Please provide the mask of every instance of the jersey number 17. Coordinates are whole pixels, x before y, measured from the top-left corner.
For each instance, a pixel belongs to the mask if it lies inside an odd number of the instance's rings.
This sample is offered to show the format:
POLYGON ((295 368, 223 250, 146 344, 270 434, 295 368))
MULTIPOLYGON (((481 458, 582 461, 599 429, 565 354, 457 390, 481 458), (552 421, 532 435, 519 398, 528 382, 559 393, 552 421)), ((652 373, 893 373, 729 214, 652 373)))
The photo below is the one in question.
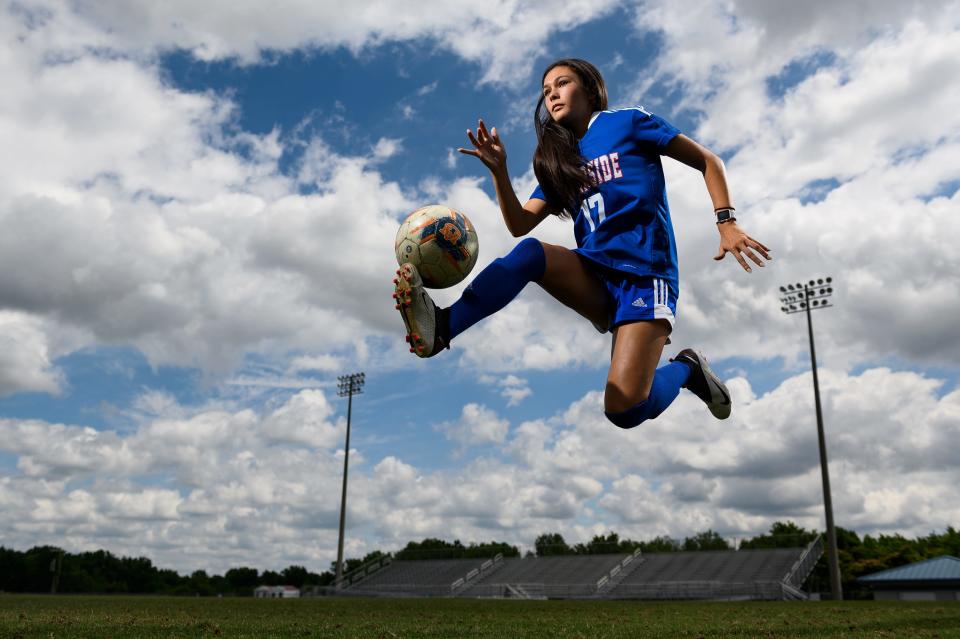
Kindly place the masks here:
POLYGON ((605 211, 602 193, 596 193, 583 201, 581 208, 581 213, 586 220, 590 227, 590 231, 594 232, 599 225, 605 220, 605 211), (596 220, 594 220, 594 211, 596 215, 596 220))

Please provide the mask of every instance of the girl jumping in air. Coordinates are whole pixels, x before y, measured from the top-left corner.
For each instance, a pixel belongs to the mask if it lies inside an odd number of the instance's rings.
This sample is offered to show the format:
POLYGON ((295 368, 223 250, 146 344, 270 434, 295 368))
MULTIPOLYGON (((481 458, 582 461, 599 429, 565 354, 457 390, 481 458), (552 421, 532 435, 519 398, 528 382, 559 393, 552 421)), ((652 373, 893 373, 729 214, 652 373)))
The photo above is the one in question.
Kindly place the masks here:
POLYGON ((432 302, 413 264, 403 264, 398 271, 395 294, 413 352, 428 358, 447 348, 455 337, 480 320, 502 309, 531 281, 592 322, 601 332, 612 331, 613 347, 603 402, 608 420, 626 429, 658 416, 685 387, 706 403, 715 418, 726 419, 732 410, 729 392, 699 351, 684 348, 667 365, 656 368, 673 327, 679 293, 677 255, 660 157, 664 154, 702 172, 712 202, 721 243, 716 261, 731 253, 746 271, 752 271, 748 259, 762 268, 770 250, 746 234, 737 224, 721 159, 660 118, 639 107, 608 110, 606 83, 594 65, 579 59, 561 59, 549 65, 542 77, 542 92, 534 114, 538 144, 532 161, 539 184, 525 204, 521 205, 508 177, 505 148, 495 127, 489 130, 481 119, 476 132, 466 131, 473 148, 458 151, 479 158, 491 172, 504 223, 515 238, 526 235, 549 215, 573 217, 577 248, 572 250, 527 237, 506 256, 495 260, 475 278, 452 307, 440 309, 432 302))

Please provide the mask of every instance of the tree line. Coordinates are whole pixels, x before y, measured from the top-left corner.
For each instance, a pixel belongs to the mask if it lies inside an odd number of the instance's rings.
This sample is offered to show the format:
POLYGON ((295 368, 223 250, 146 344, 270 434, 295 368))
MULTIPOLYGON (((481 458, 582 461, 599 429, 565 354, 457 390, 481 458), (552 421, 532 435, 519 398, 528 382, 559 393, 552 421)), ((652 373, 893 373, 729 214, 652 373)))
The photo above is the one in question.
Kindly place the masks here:
MULTIPOLYGON (((38 546, 23 552, 0 547, 0 592, 50 592, 54 588, 61 593, 148 594, 205 596, 226 595, 250 596, 258 585, 302 585, 323 583, 324 576, 309 572, 305 567, 293 565, 279 572, 246 567, 231 568, 222 575, 211 575, 203 570, 197 570, 188 575, 182 575, 173 570, 155 567, 148 557, 118 557, 105 550, 72 554, 52 546, 38 546)), ((334 580, 331 574, 328 583, 334 580)))
MULTIPOLYGON (((298 565, 292 565, 278 572, 247 567, 230 568, 222 575, 211 575, 201 569, 184 576, 173 570, 158 568, 146 557, 118 557, 105 550, 72 554, 52 546, 38 546, 22 552, 0 546, 0 592, 37 592, 88 593, 149 594, 204 596, 251 596, 258 585, 292 585, 298 588, 331 586, 335 578, 335 565, 318 574, 298 565)), ((851 583, 860 576, 942 555, 960 556, 960 532, 949 526, 945 532, 909 539, 900 535, 858 536, 855 532, 837 527, 838 554, 843 582, 851 583)), ((645 553, 733 550, 731 544, 715 531, 708 530, 680 540, 662 536, 644 542, 621 537, 615 532, 596 536, 588 542, 569 545, 559 533, 545 533, 538 536, 529 556, 630 553, 638 549, 645 553)), ((398 560, 485 558, 501 553, 505 558, 521 556, 518 547, 503 542, 473 543, 427 538, 420 542, 411 541, 402 549, 393 553, 374 551, 360 558, 345 560, 345 574, 368 563, 388 556, 398 560)), ((804 529, 791 522, 775 522, 768 533, 740 541, 739 549, 805 547, 818 536, 818 531, 804 529)), ((825 556, 819 562, 805 585, 808 591, 829 591, 828 569, 825 556)))

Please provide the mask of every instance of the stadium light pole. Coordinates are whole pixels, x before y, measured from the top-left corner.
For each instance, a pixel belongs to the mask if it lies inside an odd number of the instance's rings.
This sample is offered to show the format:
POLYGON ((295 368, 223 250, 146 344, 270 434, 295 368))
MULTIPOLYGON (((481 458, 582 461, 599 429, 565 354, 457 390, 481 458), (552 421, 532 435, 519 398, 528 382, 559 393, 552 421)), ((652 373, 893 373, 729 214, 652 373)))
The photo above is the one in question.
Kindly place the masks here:
POLYGON ((832 504, 822 412, 819 389, 811 311, 831 307, 829 300, 833 292, 831 276, 803 283, 790 284, 780 287, 781 311, 788 315, 805 312, 807 320, 814 391, 821 471, 829 556, 829 567, 832 597, 835 601, 843 599, 838 557, 836 534, 834 525, 832 504))
POLYGON ((335 588, 341 587, 345 522, 345 515, 347 492, 348 464, 350 445, 350 434, 352 403, 352 395, 361 393, 366 378, 363 372, 338 377, 338 395, 341 397, 348 396, 348 408, 342 489, 341 507, 340 511, 338 549, 335 579, 335 588))

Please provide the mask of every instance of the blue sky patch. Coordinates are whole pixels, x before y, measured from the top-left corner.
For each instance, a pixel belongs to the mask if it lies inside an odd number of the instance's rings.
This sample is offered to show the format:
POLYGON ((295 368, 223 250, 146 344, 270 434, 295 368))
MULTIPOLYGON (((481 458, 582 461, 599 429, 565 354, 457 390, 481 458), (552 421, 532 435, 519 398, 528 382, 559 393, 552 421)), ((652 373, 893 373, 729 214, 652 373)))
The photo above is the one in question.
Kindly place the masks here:
POLYGON ((781 99, 791 90, 822 68, 833 66, 839 60, 834 52, 827 50, 820 50, 807 56, 792 60, 787 64, 776 74, 767 78, 766 82, 767 94, 773 99, 777 100, 781 99))
POLYGON ((922 201, 927 202, 939 198, 945 198, 950 199, 955 195, 960 187, 960 178, 956 179, 940 182, 933 191, 920 197, 922 201))
POLYGON ((177 398, 178 402, 184 405, 196 404, 208 398, 207 390, 201 382, 201 373, 196 369, 173 367, 151 367, 144 356, 133 347, 99 347, 78 351, 56 360, 55 365, 63 371, 68 383, 60 395, 32 392, 0 397, 0 415, 10 418, 25 419, 41 419, 49 422, 93 427, 99 429, 116 429, 122 431, 130 425, 130 419, 126 412, 136 398, 148 390, 163 391, 177 398))
POLYGON ((839 179, 832 177, 831 178, 819 179, 811 181, 804 185, 795 195, 803 205, 816 204, 826 199, 830 192, 837 188, 842 184, 839 179))

